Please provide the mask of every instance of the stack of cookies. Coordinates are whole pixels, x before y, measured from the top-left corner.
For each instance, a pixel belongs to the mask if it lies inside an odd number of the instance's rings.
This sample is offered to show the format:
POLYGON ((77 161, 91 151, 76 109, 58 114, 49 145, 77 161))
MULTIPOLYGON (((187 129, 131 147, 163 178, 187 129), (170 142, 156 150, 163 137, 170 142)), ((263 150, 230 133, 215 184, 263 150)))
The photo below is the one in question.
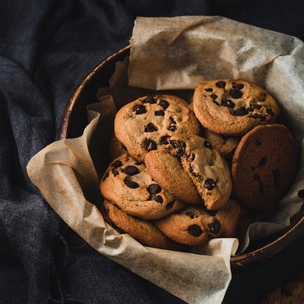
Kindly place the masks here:
POLYGON ((274 208, 289 189, 296 173, 297 159, 295 143, 288 129, 283 125, 276 122, 280 110, 277 103, 272 96, 259 86, 242 80, 221 79, 202 83, 195 88, 191 105, 177 96, 167 95, 143 96, 125 105, 117 112, 114 123, 114 134, 110 147, 111 162, 100 183, 100 189, 104 199, 103 210, 108 221, 123 232, 127 233, 145 245, 160 248, 181 250, 190 246, 199 246, 216 237, 236 237, 244 215, 243 209, 266 210, 274 208))

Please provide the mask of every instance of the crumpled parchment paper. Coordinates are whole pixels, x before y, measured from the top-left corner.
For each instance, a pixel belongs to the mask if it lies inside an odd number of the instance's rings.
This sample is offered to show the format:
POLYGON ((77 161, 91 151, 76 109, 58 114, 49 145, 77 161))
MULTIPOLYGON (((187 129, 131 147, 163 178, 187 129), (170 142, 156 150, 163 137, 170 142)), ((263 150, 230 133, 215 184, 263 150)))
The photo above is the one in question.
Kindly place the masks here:
POLYGON ((120 233, 105 222, 98 208, 103 200, 99 192, 100 166, 96 164, 96 153, 92 153, 93 142, 98 134, 98 148, 101 152, 99 162, 107 153, 107 144, 111 131, 111 125, 116 109, 131 98, 142 95, 147 90, 192 90, 200 81, 217 78, 242 78, 259 84, 271 93, 277 100, 299 148, 301 148, 304 131, 304 126, 301 122, 304 110, 304 85, 301 77, 304 71, 304 52, 303 43, 297 38, 243 24, 222 17, 188 16, 186 17, 154 18, 137 18, 131 41, 131 56, 128 65, 129 79, 124 72, 123 80, 115 75, 111 80, 111 87, 102 89, 98 93, 100 102, 89 107, 88 112, 89 123, 81 137, 57 141, 51 144, 35 155, 30 161, 27 167, 29 177, 40 190, 47 201, 63 220, 97 251, 178 297, 188 303, 221 303, 231 279, 230 256, 246 248, 250 240, 275 231, 289 225, 289 217, 299 210, 304 201, 297 196, 298 191, 304 188, 304 170, 302 164, 296 180, 289 192, 281 202, 281 210, 267 223, 255 223, 247 233, 247 237, 240 245, 237 239, 215 239, 189 253, 164 250, 142 246, 129 235, 120 233), (120 88, 125 81, 129 81, 129 87, 120 88))

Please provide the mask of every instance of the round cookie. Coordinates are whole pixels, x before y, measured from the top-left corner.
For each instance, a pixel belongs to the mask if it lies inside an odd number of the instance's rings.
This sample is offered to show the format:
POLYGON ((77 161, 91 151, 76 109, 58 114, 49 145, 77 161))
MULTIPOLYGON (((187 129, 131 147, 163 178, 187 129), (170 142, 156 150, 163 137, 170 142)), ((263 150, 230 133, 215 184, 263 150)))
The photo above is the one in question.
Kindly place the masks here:
POLYGON ((111 222, 110 224, 114 224, 118 228, 127 233, 139 242, 144 245, 163 249, 178 250, 182 249, 182 247, 166 236, 159 230, 153 225, 151 221, 143 220, 129 215, 120 209, 120 208, 106 200, 104 200, 104 208, 111 222))
POLYGON ((166 235, 173 240, 179 243, 190 246, 198 246, 207 243, 209 239, 224 236, 233 237, 234 235, 237 224, 237 220, 240 212, 240 207, 234 200, 228 200, 224 210, 215 212, 209 212, 201 205, 190 205, 182 210, 174 213, 164 218, 153 221, 155 226, 166 235))
POLYGON ((198 204, 202 203, 202 199, 199 194, 195 185, 190 177, 187 173, 183 168, 179 160, 175 156, 171 155, 168 151, 163 149, 164 150, 153 150, 147 153, 144 161, 146 166, 149 173, 156 182, 164 189, 176 197, 188 203, 198 204))
POLYGON ((152 178, 146 169, 144 163, 137 161, 126 153, 113 161, 109 166, 101 180, 100 185, 100 191, 104 198, 115 204, 128 214, 144 219, 157 219, 179 210, 185 206, 185 203, 170 194, 159 186, 152 178))
POLYGON ((155 96, 147 96, 141 97, 123 106, 116 114, 114 122, 114 132, 117 138, 127 149, 129 154, 133 157, 139 160, 143 160, 145 154, 149 151, 158 149, 166 145, 166 138, 174 134, 199 134, 200 130, 200 124, 194 114, 189 108, 187 102, 175 96, 169 95, 157 95, 155 96))
POLYGON ((262 88, 252 83, 242 80, 222 79, 220 80, 214 80, 201 83, 195 88, 193 99, 193 110, 198 119, 204 127, 216 133, 234 136, 241 136, 256 126, 262 124, 268 124, 274 122, 280 111, 278 104, 270 94, 262 88))
POLYGON ((214 132, 208 129, 204 129, 203 132, 202 136, 208 141, 209 141, 214 148, 217 149, 224 158, 229 159, 233 156, 234 151, 236 148, 240 140, 240 137, 232 136, 225 136, 214 132))
POLYGON ((289 131, 284 125, 279 124, 259 125, 243 136, 234 154, 232 161, 232 169, 233 190, 235 194, 241 202, 250 208, 260 210, 274 208, 282 197, 286 194, 292 183, 295 178, 297 167, 297 160, 298 158, 295 143, 289 131))
POLYGON ((192 135, 191 137, 171 136, 168 140, 171 149, 171 153, 180 159, 182 166, 192 180, 204 203, 205 207, 209 210, 216 210, 222 207, 226 203, 230 196, 232 188, 232 183, 230 174, 230 170, 226 161, 220 154, 206 139, 196 135, 192 135))

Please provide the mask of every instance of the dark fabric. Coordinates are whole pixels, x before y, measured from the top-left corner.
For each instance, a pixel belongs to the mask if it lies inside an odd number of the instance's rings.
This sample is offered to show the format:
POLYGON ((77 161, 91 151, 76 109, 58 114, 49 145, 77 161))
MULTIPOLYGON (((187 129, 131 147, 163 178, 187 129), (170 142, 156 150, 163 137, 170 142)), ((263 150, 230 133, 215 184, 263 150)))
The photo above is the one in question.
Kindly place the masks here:
MULTIPOLYGON (((196 0, 189 1, 175 0, 154 1, 150 0, 0 0, 0 304, 39 303, 183 303, 176 298, 97 253, 66 226, 47 204, 41 194, 30 182, 26 173, 26 166, 30 158, 41 149, 55 140, 62 113, 68 100, 82 79, 104 58, 128 43, 131 36, 134 19, 139 16, 216 15, 220 15, 240 21, 289 34, 304 40, 304 2, 300 0, 289 1, 275 0, 196 0)), ((255 303, 259 293, 270 287, 275 278, 282 279, 301 265, 300 253, 303 257, 303 243, 298 243, 288 250, 281 259, 269 264, 250 273, 239 276, 234 277, 227 294, 226 303, 255 303), (277 270, 285 263, 289 263, 285 273, 277 270), (253 293, 252 288, 253 278, 255 286, 253 293), (263 274, 267 279, 262 281, 263 274)))

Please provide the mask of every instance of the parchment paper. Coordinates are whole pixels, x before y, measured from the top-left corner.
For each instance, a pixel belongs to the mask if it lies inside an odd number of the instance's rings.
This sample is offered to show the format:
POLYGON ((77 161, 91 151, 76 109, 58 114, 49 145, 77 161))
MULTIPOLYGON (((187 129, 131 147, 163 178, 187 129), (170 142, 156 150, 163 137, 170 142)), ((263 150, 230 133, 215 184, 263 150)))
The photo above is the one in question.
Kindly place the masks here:
MULTIPOLYGON (((304 131, 304 126, 301 122, 304 110, 303 98, 304 90, 303 82, 300 78, 304 71, 303 56, 303 43, 296 38, 246 25, 221 17, 187 17, 168 18, 137 18, 131 42, 131 59, 128 63, 130 87, 120 88, 128 80, 125 76, 121 78, 116 75, 111 79, 111 87, 102 89, 97 93, 101 101, 88 108, 89 124, 80 138, 61 140, 53 143, 34 156, 27 166, 28 174, 32 181, 40 190, 48 202, 64 221, 95 249, 106 256, 185 301, 189 303, 221 303, 231 279, 230 256, 235 254, 237 249, 243 250, 251 239, 281 229, 289 224, 289 217, 300 209, 303 202, 297 195, 298 191, 304 188, 304 170, 302 165, 297 179, 289 193, 281 202, 281 210, 267 223, 255 223, 247 233, 247 237, 239 247, 237 239, 213 239, 207 245, 196 248, 190 253, 168 251, 143 246, 126 234, 121 234, 105 222, 98 208, 102 200, 99 191, 99 181, 102 169, 96 157, 96 151, 92 154, 92 143, 98 134, 100 157, 105 157, 113 117, 117 108, 137 95, 143 94, 147 90, 191 90, 202 80, 216 78, 241 78, 258 83, 267 90, 277 99, 299 147, 301 147, 304 131)), ((118 71, 125 64, 118 63, 118 71)))

